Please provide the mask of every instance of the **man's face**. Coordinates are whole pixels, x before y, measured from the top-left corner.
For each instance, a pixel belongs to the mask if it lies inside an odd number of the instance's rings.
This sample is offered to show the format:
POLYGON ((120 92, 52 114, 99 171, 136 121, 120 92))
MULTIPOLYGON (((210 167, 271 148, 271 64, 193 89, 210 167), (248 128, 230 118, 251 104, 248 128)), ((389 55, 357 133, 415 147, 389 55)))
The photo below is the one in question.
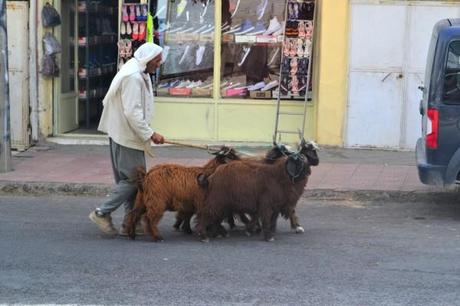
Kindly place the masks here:
POLYGON ((155 70, 160 67, 162 59, 162 54, 160 54, 147 63, 146 72, 151 74, 155 73, 155 70))

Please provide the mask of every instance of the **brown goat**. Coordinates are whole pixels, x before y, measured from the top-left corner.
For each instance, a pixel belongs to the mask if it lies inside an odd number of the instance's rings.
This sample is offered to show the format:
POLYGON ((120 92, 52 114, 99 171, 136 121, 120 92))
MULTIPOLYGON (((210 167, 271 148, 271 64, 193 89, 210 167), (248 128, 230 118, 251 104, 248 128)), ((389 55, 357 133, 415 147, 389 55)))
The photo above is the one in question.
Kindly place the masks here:
POLYGON ((199 231, 203 241, 208 241, 206 229, 210 226, 220 223, 225 216, 230 212, 243 214, 247 213, 253 216, 257 216, 254 221, 258 222, 260 216, 265 240, 271 241, 276 228, 276 221, 279 214, 291 218, 291 225, 298 224, 295 209, 296 203, 302 194, 311 172, 310 165, 317 165, 319 161, 314 145, 302 142, 300 152, 276 159, 273 164, 266 164, 258 162, 234 162, 220 166, 208 179, 208 191, 204 205, 198 212, 199 220, 199 231))
POLYGON ((190 225, 190 219, 193 215, 198 207, 202 206, 205 191, 198 185, 197 178, 199 174, 211 175, 218 166, 227 162, 230 160, 239 158, 232 149, 225 148, 225 154, 218 156, 210 161, 205 165, 201 167, 187 167, 179 165, 169 164, 158 165, 152 168, 146 174, 138 171, 138 192, 133 210, 129 214, 126 222, 126 226, 128 235, 131 239, 135 239, 135 225, 144 213, 146 214, 146 228, 150 233, 154 241, 159 241, 163 240, 159 233, 157 226, 163 215, 166 210, 177 211, 185 220, 183 221, 190 225))

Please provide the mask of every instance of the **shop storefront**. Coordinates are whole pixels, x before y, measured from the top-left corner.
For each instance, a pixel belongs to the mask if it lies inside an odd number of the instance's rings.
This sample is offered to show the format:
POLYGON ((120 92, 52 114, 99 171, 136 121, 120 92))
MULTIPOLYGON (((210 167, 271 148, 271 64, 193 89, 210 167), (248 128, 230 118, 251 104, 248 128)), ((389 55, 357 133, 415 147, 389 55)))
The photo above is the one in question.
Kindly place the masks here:
MULTIPOLYGON (((154 40, 165 48, 165 62, 154 78, 156 89, 154 128, 170 138, 211 142, 237 141, 271 142, 277 115, 277 101, 279 96, 282 112, 291 114, 279 117, 279 130, 295 131, 304 127, 305 137, 325 144, 342 145, 342 136, 346 86, 348 2, 338 5, 332 0, 300 0, 296 1, 258 0, 245 1, 241 0, 152 0, 148 1, 122 0, 95 1, 55 0, 53 4, 61 14, 63 24, 52 31, 62 45, 62 51, 58 56, 60 76, 52 79, 40 77, 38 82, 40 108, 45 111, 39 112, 40 132, 46 136, 105 137, 95 131, 101 110, 101 101, 116 71, 142 42, 148 40, 150 30, 154 33, 154 40), (153 32, 147 19, 148 13, 152 16, 153 32)), ((295 141, 299 137, 294 134, 282 134, 282 141, 295 141)), ((39 36, 51 30, 39 29, 39 36)))

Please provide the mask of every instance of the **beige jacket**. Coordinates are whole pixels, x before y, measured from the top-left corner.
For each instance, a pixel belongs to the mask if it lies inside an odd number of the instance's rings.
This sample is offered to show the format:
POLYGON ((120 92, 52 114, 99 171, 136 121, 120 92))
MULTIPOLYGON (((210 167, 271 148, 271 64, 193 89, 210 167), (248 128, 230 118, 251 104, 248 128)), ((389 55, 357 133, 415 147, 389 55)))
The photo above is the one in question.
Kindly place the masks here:
POLYGON ((148 75, 144 73, 135 73, 123 78, 120 87, 107 103, 105 103, 98 128, 98 130, 105 133, 117 143, 126 147, 141 150, 150 150, 150 138, 154 132, 149 123, 153 120, 154 106, 154 100, 151 82, 148 75))

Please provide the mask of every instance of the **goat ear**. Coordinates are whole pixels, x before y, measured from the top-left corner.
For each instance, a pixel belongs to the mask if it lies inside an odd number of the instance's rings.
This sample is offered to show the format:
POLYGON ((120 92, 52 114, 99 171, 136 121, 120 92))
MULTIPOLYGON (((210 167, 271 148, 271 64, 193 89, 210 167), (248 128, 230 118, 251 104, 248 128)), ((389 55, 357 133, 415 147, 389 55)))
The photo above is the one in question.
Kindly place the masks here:
POLYGON ((207 188, 209 184, 208 180, 205 174, 203 173, 199 173, 201 174, 198 174, 197 178, 197 182, 199 186, 203 188, 207 188))

